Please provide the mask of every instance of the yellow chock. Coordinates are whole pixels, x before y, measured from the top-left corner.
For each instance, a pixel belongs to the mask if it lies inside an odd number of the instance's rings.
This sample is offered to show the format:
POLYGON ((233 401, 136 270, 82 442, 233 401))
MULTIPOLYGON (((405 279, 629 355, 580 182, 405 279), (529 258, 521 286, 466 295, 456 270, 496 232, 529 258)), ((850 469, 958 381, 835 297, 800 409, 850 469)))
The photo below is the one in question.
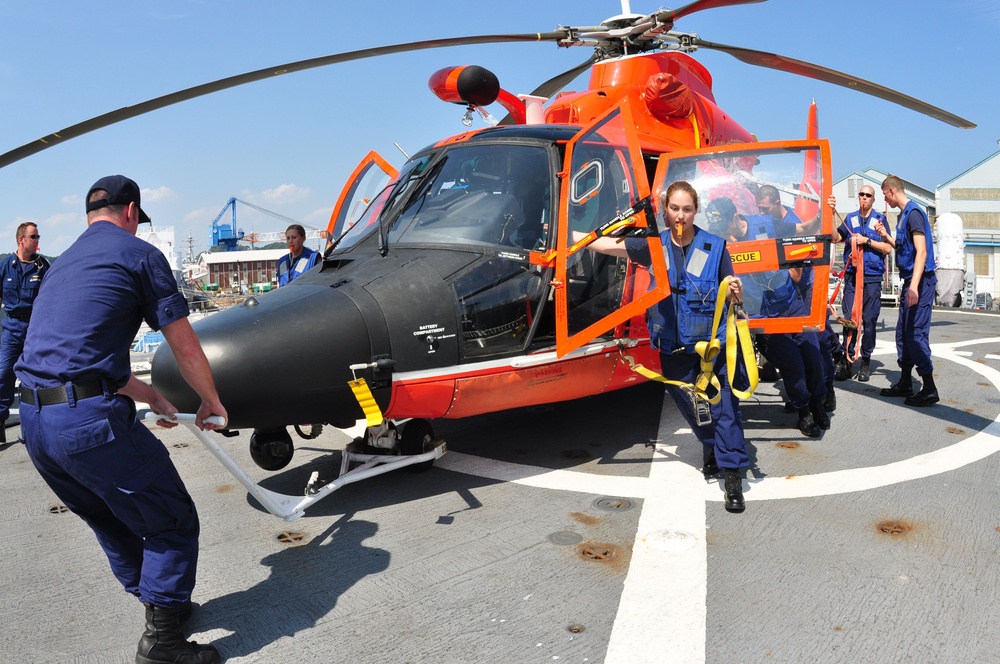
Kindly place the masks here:
POLYGON ((364 378, 360 378, 349 381, 349 385, 364 413, 366 417, 368 427, 372 427, 379 426, 383 421, 383 416, 364 378))

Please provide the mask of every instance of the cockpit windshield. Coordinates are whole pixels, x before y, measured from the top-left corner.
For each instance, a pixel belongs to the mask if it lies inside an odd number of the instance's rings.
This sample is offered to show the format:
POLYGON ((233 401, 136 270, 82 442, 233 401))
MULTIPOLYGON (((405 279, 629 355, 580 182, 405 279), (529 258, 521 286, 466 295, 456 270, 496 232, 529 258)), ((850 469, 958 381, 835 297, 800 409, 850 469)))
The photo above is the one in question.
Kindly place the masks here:
POLYGON ((544 245, 551 214, 548 152, 541 146, 483 143, 453 147, 430 169, 428 177, 423 178, 412 195, 393 195, 394 199, 406 207, 397 216, 393 210, 385 216, 393 221, 387 235, 387 244, 484 244, 514 246, 528 251, 544 245))
POLYGON ((353 246, 378 228, 377 223, 387 208, 391 211, 412 187, 427 166, 431 155, 426 155, 410 161, 406 163, 396 179, 390 182, 371 201, 367 207, 357 220, 351 223, 348 229, 333 243, 333 249, 342 250, 353 246))

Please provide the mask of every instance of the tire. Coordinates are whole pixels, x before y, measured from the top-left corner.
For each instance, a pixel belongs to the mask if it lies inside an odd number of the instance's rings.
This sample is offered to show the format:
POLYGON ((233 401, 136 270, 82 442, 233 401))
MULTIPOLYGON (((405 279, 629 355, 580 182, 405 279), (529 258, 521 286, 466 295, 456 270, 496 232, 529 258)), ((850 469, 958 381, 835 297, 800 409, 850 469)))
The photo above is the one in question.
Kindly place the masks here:
MULTIPOLYGON (((434 440, 432 427, 428 421, 423 419, 412 419, 400 426, 400 451, 402 455, 409 456, 420 454, 430 450, 430 443, 434 440)), ((423 472, 430 469, 433 464, 432 460, 411 465, 406 468, 411 472, 423 472)))

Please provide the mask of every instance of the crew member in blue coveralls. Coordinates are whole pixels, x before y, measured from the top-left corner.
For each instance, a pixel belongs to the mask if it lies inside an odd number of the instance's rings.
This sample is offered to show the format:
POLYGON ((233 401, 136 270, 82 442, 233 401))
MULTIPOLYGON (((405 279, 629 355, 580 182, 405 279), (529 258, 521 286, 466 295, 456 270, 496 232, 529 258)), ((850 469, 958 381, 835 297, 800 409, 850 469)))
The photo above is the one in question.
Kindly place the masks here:
POLYGON ((26 222, 19 225, 16 232, 17 249, 0 264, 0 278, 2 282, 2 304, 6 317, 3 322, 0 338, 0 442, 6 442, 5 426, 14 397, 16 377, 13 366, 22 352, 34 301, 43 277, 50 266, 49 261, 38 252, 39 235, 37 225, 26 222))
POLYGON ((286 285, 316 265, 321 258, 319 253, 309 248, 304 246, 305 238, 305 230, 300 224, 292 224, 286 230, 286 240, 290 253, 279 258, 277 271, 278 287, 286 285))
MULTIPOLYGON (((860 342, 860 353, 857 353, 858 331, 845 329, 843 342, 846 355, 837 356, 836 377, 840 380, 850 379, 854 371, 846 356, 861 356, 856 379, 866 383, 870 377, 870 359, 876 342, 876 327, 881 311, 881 288, 885 270, 885 255, 893 248, 882 239, 876 228, 876 224, 886 225, 885 215, 873 210, 874 190, 870 185, 863 185, 859 192, 859 210, 848 214, 833 237, 835 242, 845 241, 842 310, 845 318, 851 318, 856 295, 856 268, 849 258, 854 250, 862 252, 863 258, 862 328, 860 342)), ((836 199, 831 196, 829 203, 835 208, 836 199)))
MULTIPOLYGON (((700 357, 695 351, 696 342, 710 340, 718 290, 725 277, 734 275, 731 259, 723 239, 693 226, 698 207, 698 193, 688 182, 678 181, 669 186, 661 204, 666 227, 660 236, 664 249, 669 252, 668 271, 672 294, 649 310, 651 342, 660 352, 662 374, 666 379, 692 384, 700 372, 700 357)), ((739 400, 732 392, 726 366, 725 346, 715 360, 714 373, 719 380, 721 397, 717 403, 710 405, 711 423, 698 424, 691 397, 678 386, 668 384, 667 388, 681 413, 703 445, 703 472, 708 479, 723 470, 726 511, 741 512, 745 509, 741 469, 749 465, 739 400)), ((641 238, 628 238, 623 246, 613 238, 605 237, 593 242, 588 248, 603 253, 625 257, 645 266, 652 265, 647 242, 641 238)), ((728 286, 726 299, 729 303, 742 299, 742 282, 735 276, 728 286)), ((725 328, 721 325, 717 337, 725 344, 725 328)))
MULTIPOLYGON (((790 409, 798 414, 797 427, 804 436, 818 437, 832 425, 826 409, 826 387, 819 342, 816 332, 758 334, 757 338, 762 353, 781 373, 790 409)), ((765 273, 748 274, 744 280, 744 305, 750 317, 799 317, 808 315, 809 311, 789 270, 776 270, 765 273)), ((738 214, 735 204, 728 198, 720 197, 711 201, 706 208, 709 230, 722 237, 735 242, 793 236, 803 228, 786 221, 777 221, 771 214, 751 215, 738 214)))
MULTIPOLYGON (((130 371, 129 348, 142 320, 163 332, 184 377, 202 400, 195 420, 202 429, 220 428, 205 419, 211 416, 228 417, 218 397, 204 352, 187 318, 188 308, 162 252, 134 236, 139 224, 150 220, 140 208, 140 190, 134 181, 117 174, 100 179, 86 195, 87 230, 63 253, 42 281, 23 352, 14 369, 21 382, 21 426, 30 459, 59 499, 93 529, 119 582, 145 605, 145 630, 139 642, 135 661, 140 664, 178 663, 207 664, 221 661, 216 648, 185 641, 181 628, 190 615, 198 554, 199 520, 193 503, 164 446, 136 416, 135 400, 143 402, 168 419, 177 409, 151 386, 137 379, 130 371)), ((176 425, 162 418, 162 426, 176 425)))
MULTIPOLYGON (((755 196, 760 215, 770 215, 774 220, 778 233, 777 237, 785 237, 792 234, 799 235, 813 234, 821 229, 821 218, 819 214, 807 221, 803 221, 791 207, 782 204, 778 189, 771 185, 763 185, 758 190, 755 196), (782 226, 789 230, 782 231, 782 226), (794 224, 794 232, 790 231, 794 224)), ((836 407, 836 398, 834 389, 835 367, 835 357, 844 352, 839 338, 829 323, 816 336, 820 351, 820 361, 825 389, 823 404, 824 413, 834 411, 836 407)), ((807 310, 811 307, 812 297, 813 269, 810 265, 800 268, 796 268, 789 271, 802 297, 807 310)), ((815 416, 822 429, 830 428, 825 423, 828 417, 824 414, 815 416)))
POLYGON ((934 381, 929 337, 932 308, 936 295, 936 268, 930 224, 926 212, 906 196, 902 179, 890 174, 883 182, 881 187, 887 204, 900 210, 894 238, 881 223, 876 226, 881 237, 895 249, 897 266, 903 283, 896 329, 897 361, 902 373, 899 382, 881 390, 881 396, 905 396, 906 405, 925 407, 940 401, 934 381), (918 393, 913 394, 912 371, 915 366, 923 385, 918 393))

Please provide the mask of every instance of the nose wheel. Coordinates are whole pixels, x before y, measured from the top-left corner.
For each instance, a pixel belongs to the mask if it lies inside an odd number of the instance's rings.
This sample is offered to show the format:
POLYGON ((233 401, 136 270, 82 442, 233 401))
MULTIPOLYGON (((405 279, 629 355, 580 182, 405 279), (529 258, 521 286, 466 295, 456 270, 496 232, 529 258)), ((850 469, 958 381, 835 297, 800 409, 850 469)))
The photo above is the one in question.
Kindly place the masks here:
POLYGON ((250 438, 249 447, 250 454, 253 460, 260 468, 270 471, 280 470, 289 464, 294 453, 294 449, 291 437, 286 429, 267 431, 255 430, 250 438))
MULTIPOLYGON (((400 439, 399 441, 401 454, 405 456, 420 454, 433 449, 432 443, 434 439, 433 430, 429 422, 423 419, 412 419, 401 425, 399 432, 400 439)), ((433 461, 420 462, 407 467, 410 472, 424 472, 432 467, 433 461)))

